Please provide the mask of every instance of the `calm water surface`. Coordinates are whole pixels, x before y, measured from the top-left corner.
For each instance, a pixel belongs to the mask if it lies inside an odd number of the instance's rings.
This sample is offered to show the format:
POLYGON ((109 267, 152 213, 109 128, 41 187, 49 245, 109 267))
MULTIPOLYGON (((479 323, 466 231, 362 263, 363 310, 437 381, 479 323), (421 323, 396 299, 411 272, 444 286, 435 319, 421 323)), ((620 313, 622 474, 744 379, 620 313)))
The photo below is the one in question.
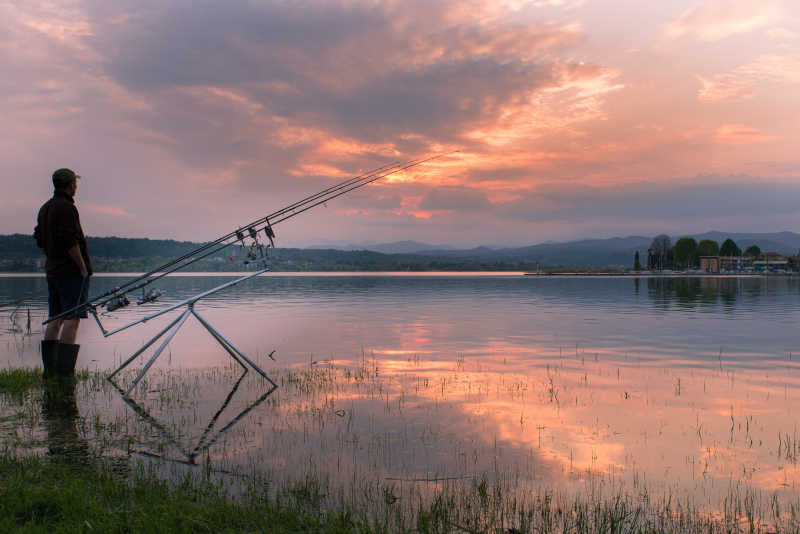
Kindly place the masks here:
MULTIPOLYGON (((228 473, 263 476, 275 482, 312 475, 324 478, 342 499, 389 485, 400 498, 422 495, 433 487, 484 476, 513 495, 543 487, 582 492, 645 491, 653 495, 677 495, 715 511, 731 492, 752 492, 766 503, 772 498, 797 503, 799 437, 797 404, 800 397, 800 348, 796 325, 800 319, 800 282, 795 278, 588 278, 464 275, 442 276, 264 276, 199 302, 196 309, 281 384, 273 393, 254 372, 244 376, 206 332, 190 319, 126 404, 114 387, 79 385, 77 436, 98 454, 137 455, 155 463, 198 462, 228 473)), ((39 366, 38 335, 25 335, 28 308, 36 331, 45 312, 46 284, 42 277, 1 277, 0 303, 24 300, 12 322, 10 307, 2 308, 2 366, 39 366)), ((94 323, 82 323, 80 366, 106 371, 113 369, 171 320, 172 314, 104 339, 94 323)), ((167 293, 160 303, 131 307, 104 317, 108 327, 118 326, 231 279, 217 275, 166 278, 160 286, 167 293)), ((12 427, 16 442, 48 442, 47 418, 27 435, 12 427)), ((96 277, 92 294, 119 285, 122 278, 96 277)), ((144 357, 119 379, 124 387, 144 357)))

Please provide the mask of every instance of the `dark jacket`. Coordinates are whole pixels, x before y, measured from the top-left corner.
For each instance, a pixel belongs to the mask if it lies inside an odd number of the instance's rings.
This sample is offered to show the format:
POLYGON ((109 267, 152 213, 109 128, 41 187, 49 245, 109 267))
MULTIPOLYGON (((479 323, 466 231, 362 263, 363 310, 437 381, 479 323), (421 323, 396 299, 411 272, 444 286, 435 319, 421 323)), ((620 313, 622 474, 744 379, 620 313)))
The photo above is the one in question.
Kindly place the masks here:
POLYGON ((77 243, 89 274, 94 274, 88 252, 87 243, 80 223, 78 211, 74 204, 74 200, 67 192, 56 190, 52 198, 45 203, 40 209, 34 234, 38 247, 42 249, 47 257, 46 266, 46 272, 48 276, 54 276, 80 273, 80 269, 68 254, 68 250, 77 243))

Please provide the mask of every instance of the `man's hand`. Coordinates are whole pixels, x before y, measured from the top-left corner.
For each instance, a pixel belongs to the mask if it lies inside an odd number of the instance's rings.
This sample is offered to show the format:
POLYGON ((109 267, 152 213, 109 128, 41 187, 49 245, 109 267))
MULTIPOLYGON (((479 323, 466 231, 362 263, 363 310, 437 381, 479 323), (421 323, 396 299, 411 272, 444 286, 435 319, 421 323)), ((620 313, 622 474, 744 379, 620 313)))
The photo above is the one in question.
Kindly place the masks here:
POLYGON ((79 269, 81 276, 85 278, 88 277, 88 270, 81 254, 80 249, 77 243, 67 250, 70 258, 75 262, 79 269))

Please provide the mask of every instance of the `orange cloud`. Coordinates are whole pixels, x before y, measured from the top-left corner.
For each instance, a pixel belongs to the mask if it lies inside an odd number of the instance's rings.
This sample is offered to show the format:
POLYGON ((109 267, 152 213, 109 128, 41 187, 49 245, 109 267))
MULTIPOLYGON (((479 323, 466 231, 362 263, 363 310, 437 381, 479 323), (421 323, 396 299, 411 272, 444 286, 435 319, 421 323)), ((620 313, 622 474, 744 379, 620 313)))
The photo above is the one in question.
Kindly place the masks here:
POLYGON ((353 156, 367 154, 377 154, 392 157, 397 157, 401 155, 393 143, 366 143, 351 139, 339 137, 330 137, 323 140, 316 149, 317 155, 325 157, 330 157, 353 156))
POLYGON ((603 97, 609 93, 623 88, 623 85, 615 81, 619 75, 617 71, 580 64, 576 65, 557 64, 554 69, 557 81, 547 87, 533 90, 523 98, 514 100, 499 108, 496 113, 475 128, 464 133, 466 138, 494 147, 509 147, 517 143, 528 143, 532 140, 555 130, 564 130, 578 123, 603 117, 603 97))
POLYGON ((768 142, 777 139, 777 137, 762 133, 760 130, 741 124, 726 124, 718 128, 714 137, 717 142, 725 144, 744 145, 744 144, 768 142))
POLYGON ((305 176, 310 175, 341 178, 349 177, 351 174, 344 170, 335 166, 331 165, 308 163, 304 163, 297 169, 289 171, 293 176, 305 176))
MULTIPOLYGON (((535 192, 554 186, 576 202, 564 201, 574 221, 586 212, 581 187, 605 187, 620 195, 626 183, 666 181, 704 173, 797 177, 797 156, 790 137, 796 126, 796 86, 800 81, 800 58, 794 49, 799 28, 789 1, 685 0, 694 7, 665 20, 663 11, 625 4, 641 29, 618 39, 617 26, 581 0, 437 0, 428 2, 212 3, 188 11, 172 2, 145 7, 127 0, 97 10, 80 3, 0 3, 0 71, 7 74, 0 83, 0 111, 13 132, 0 148, 18 176, 40 173, 42 145, 104 168, 109 160, 121 163, 110 188, 124 188, 143 175, 167 191, 146 203, 133 191, 119 197, 121 211, 138 214, 139 224, 130 226, 119 212, 114 233, 163 233, 163 225, 147 226, 144 210, 177 218, 190 212, 174 201, 213 210, 225 200, 259 212, 262 197, 283 205, 330 183, 389 162, 458 149, 463 152, 387 178, 370 191, 363 207, 355 194, 339 201, 345 212, 365 217, 325 226, 326 238, 349 242, 365 221, 385 223, 377 232, 401 234, 427 216, 425 228, 442 241, 467 239, 452 230, 462 211, 420 206, 436 188, 473 189, 486 195, 479 214, 502 218, 500 203, 520 206, 535 192), (714 41, 746 33, 747 40, 654 47, 649 37, 666 29, 669 36, 714 41), (685 76, 690 70, 703 74, 699 81, 685 76), (391 203, 375 198, 391 191, 391 203), (733 102, 738 106, 708 105, 733 102)), ((595 226, 568 230, 560 218, 549 226, 539 219, 534 232, 520 223, 508 236, 527 241, 596 234, 595 226)), ((219 212, 220 219, 192 222, 175 231, 187 239, 201 239, 236 217, 219 212)), ((627 224, 638 233, 652 220, 646 214, 627 224)), ((15 217, 5 218, 8 231, 23 231, 15 217)), ((607 224, 603 234, 625 227, 607 224)))

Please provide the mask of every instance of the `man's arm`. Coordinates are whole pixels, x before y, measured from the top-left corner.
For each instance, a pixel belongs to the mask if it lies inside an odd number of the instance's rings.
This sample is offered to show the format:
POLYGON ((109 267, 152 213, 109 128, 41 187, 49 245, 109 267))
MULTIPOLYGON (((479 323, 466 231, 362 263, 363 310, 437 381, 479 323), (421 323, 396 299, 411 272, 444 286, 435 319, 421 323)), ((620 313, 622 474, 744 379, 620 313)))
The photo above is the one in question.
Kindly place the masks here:
POLYGON ((68 249, 68 253, 70 257, 76 264, 79 268, 81 275, 84 277, 88 276, 88 270, 86 265, 81 254, 80 248, 77 242, 73 246, 68 249))
POLYGON ((39 224, 38 223, 36 227, 35 227, 33 236, 36 242, 38 248, 43 249, 44 249, 44 244, 43 242, 41 229, 39 224))

